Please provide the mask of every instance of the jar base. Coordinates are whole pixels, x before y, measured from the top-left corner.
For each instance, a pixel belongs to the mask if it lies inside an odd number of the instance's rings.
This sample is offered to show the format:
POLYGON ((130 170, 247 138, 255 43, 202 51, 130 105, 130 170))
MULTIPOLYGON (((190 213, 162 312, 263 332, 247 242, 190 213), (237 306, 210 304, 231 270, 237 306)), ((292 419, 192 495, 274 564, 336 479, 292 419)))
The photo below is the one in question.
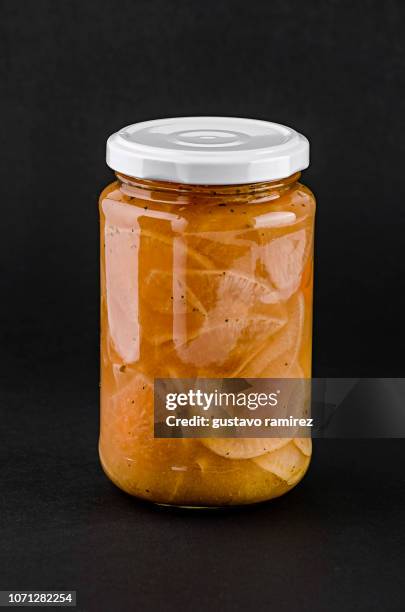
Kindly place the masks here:
POLYGON ((223 510, 224 508, 228 508, 232 506, 222 506, 218 505, 218 506, 189 505, 173 504, 167 503, 151 502, 156 506, 168 509, 190 510, 209 511, 223 510))

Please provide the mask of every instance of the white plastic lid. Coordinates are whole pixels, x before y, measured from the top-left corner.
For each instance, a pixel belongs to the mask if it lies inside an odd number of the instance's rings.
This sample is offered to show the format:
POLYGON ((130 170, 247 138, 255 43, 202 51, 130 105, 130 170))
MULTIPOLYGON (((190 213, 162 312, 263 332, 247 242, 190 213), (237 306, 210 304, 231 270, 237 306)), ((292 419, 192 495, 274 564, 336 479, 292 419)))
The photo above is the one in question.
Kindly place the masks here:
POLYGON ((309 166, 309 144, 306 138, 292 129, 283 125, 260 120, 226 117, 181 117, 161 119, 137 123, 126 127, 111 136, 107 142, 107 164, 114 170, 133 177, 191 184, 210 185, 243 184, 284 178, 309 166))

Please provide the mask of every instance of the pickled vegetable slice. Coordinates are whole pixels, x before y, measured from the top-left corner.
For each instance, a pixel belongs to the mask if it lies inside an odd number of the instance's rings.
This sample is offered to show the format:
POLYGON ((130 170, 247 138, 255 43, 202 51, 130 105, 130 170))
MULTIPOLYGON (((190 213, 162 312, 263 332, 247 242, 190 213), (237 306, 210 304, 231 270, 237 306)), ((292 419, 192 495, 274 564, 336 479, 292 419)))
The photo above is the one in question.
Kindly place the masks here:
POLYGON ((233 377, 260 378, 280 378, 284 377, 299 378, 302 374, 297 362, 303 335, 305 310, 305 301, 302 293, 296 293, 289 301, 286 306, 287 322, 278 333, 271 337, 267 336, 265 340, 256 350, 250 350, 244 354, 244 358, 233 373, 233 377))
POLYGON ((266 306, 267 302, 267 297, 272 288, 266 281, 246 272, 236 269, 211 269, 207 270, 192 268, 186 268, 181 275, 178 271, 170 272, 159 269, 151 269, 145 277, 141 291, 141 295, 148 303, 151 310, 159 312, 175 312, 179 309, 177 304, 173 302, 174 298, 174 289, 178 287, 182 299, 181 310, 186 312, 197 311, 206 314, 216 303, 218 299, 218 290, 224 291, 224 286, 229 285, 235 286, 240 292, 239 297, 243 301, 255 299, 266 306))
POLYGON ((129 372, 125 374, 129 381, 117 392, 113 393, 103 401, 103 416, 108 419, 108 437, 112 444, 117 445, 126 456, 131 456, 141 451, 141 446, 145 446, 153 437, 153 390, 152 381, 146 376, 139 373, 129 372))
POLYGON ((294 443, 301 452, 305 455, 309 457, 312 453, 312 439, 308 437, 309 438, 294 438, 293 441, 294 443))
POLYGON ((281 329, 285 324, 285 313, 280 305, 269 305, 262 311, 257 295, 259 286, 234 273, 230 275, 224 275, 218 286, 217 297, 212 308, 208 311, 203 323, 195 338, 190 340, 186 328, 178 326, 179 332, 174 339, 177 354, 183 361, 199 367, 215 364, 219 366, 228 363, 236 364, 248 350, 252 351, 261 341, 263 337, 269 337, 281 329))
MULTIPOLYGON (((205 367, 212 365, 225 367, 224 374, 230 371, 226 364, 236 363, 245 352, 260 343, 262 338, 274 334, 285 325, 286 318, 284 306, 277 304, 265 304, 263 299, 269 290, 265 283, 260 282, 252 275, 246 272, 249 257, 244 256, 238 260, 232 270, 203 270, 196 268, 187 271, 186 265, 188 250, 186 245, 179 242, 176 247, 178 266, 174 267, 172 278, 156 269, 149 277, 149 283, 161 288, 162 301, 157 310, 172 312, 172 327, 165 332, 172 332, 175 352, 182 362, 197 367, 205 367)), ((164 336, 161 325, 152 335, 164 336)), ((155 290, 150 285, 150 295, 155 290)))
POLYGON ((120 466, 123 460, 127 461, 129 469, 132 463, 136 463, 137 469, 148 471, 153 465, 153 470, 170 470, 174 467, 187 464, 190 460, 190 451, 193 447, 193 440, 180 439, 178 440, 154 438, 153 384, 153 380, 139 372, 127 371, 128 383, 117 392, 106 395, 102 402, 102 427, 103 445, 106 452, 111 448, 120 466))
POLYGON ((104 242, 105 248, 106 299, 108 316, 109 330, 113 343, 117 352, 126 363, 134 362, 139 358, 140 350, 138 298, 138 272, 139 232, 134 230, 136 219, 132 208, 120 203, 104 200, 102 205, 105 216, 104 242))
POLYGON ((270 472, 285 481, 289 485, 293 485, 301 479, 307 469, 309 462, 309 457, 303 454, 292 441, 280 448, 259 457, 254 458, 253 461, 263 469, 270 472))
POLYGON ((229 459, 248 459, 260 456, 283 447, 290 442, 291 438, 233 438, 213 438, 201 440, 204 445, 216 454, 229 459))
POLYGON ((295 232, 290 233, 272 240, 261 247, 261 258, 269 276, 271 281, 277 290, 277 299, 284 300, 288 300, 299 287, 302 275, 308 255, 308 242, 305 229, 301 229, 295 232))
MULTIPOLYGON (((274 437, 270 438, 214 438, 201 440, 204 445, 218 455, 231 459, 249 459, 281 448, 292 440, 292 437, 274 437)), ((280 418, 288 418, 291 416, 295 418, 302 418, 309 405, 308 398, 308 384, 304 379, 290 380, 279 381, 278 384, 282 390, 280 397, 284 399, 277 408, 277 414, 272 415, 280 418)), ((309 455, 311 454, 307 439, 298 439, 297 446, 304 454, 309 455)), ((273 433, 285 434, 284 427, 280 427, 280 429, 274 428, 273 433)), ((290 427, 292 435, 298 432, 300 426, 290 427)))
MULTIPOLYGON (((201 269, 219 269, 224 267, 228 269, 235 267, 234 262, 240 262, 244 261, 244 270, 249 273, 254 272, 254 267, 256 254, 252 252, 252 240, 247 238, 247 234, 246 230, 240 231, 241 230, 233 231, 228 229, 220 231, 200 232, 186 234, 185 238, 189 249, 204 255, 206 263, 201 262, 201 269), (210 262, 208 265, 207 260, 210 262)), ((197 267, 195 264, 191 267, 197 267)))
POLYGON ((147 302, 151 310, 164 313, 171 313, 176 314, 180 312, 199 312, 207 316, 206 308, 199 298, 198 291, 193 291, 187 281, 181 278, 177 278, 171 273, 155 269, 147 275, 143 282, 142 295, 147 302), (174 299, 174 295, 173 285, 176 285, 180 293, 180 301, 174 299))

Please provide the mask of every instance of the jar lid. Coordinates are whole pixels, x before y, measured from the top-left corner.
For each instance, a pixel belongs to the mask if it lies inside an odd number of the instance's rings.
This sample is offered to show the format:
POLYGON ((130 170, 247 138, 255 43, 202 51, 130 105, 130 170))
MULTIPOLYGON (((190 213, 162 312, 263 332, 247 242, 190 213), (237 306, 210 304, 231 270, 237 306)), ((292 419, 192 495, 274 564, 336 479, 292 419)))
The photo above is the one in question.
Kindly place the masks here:
POLYGON ((309 166, 309 144, 306 138, 292 129, 280 124, 260 120, 226 117, 181 117, 146 121, 127 126, 111 136, 107 142, 107 164, 114 170, 133 177, 191 184, 210 184, 215 185, 238 184, 269 181, 286 177, 309 166))

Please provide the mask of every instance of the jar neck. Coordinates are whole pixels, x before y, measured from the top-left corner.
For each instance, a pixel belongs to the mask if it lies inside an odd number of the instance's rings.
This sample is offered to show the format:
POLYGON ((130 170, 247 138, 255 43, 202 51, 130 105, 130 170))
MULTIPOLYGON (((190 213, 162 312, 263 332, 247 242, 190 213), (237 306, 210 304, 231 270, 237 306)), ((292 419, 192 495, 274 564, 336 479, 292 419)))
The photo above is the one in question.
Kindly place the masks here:
POLYGON ((288 177, 272 181, 237 185, 192 185, 188 184, 153 180, 141 179, 116 172, 120 188, 125 195, 139 199, 152 200, 156 202, 185 205, 205 202, 212 204, 219 203, 224 200, 231 200, 236 203, 259 203, 280 197, 286 191, 291 189, 299 179, 302 173, 298 172, 288 177))

